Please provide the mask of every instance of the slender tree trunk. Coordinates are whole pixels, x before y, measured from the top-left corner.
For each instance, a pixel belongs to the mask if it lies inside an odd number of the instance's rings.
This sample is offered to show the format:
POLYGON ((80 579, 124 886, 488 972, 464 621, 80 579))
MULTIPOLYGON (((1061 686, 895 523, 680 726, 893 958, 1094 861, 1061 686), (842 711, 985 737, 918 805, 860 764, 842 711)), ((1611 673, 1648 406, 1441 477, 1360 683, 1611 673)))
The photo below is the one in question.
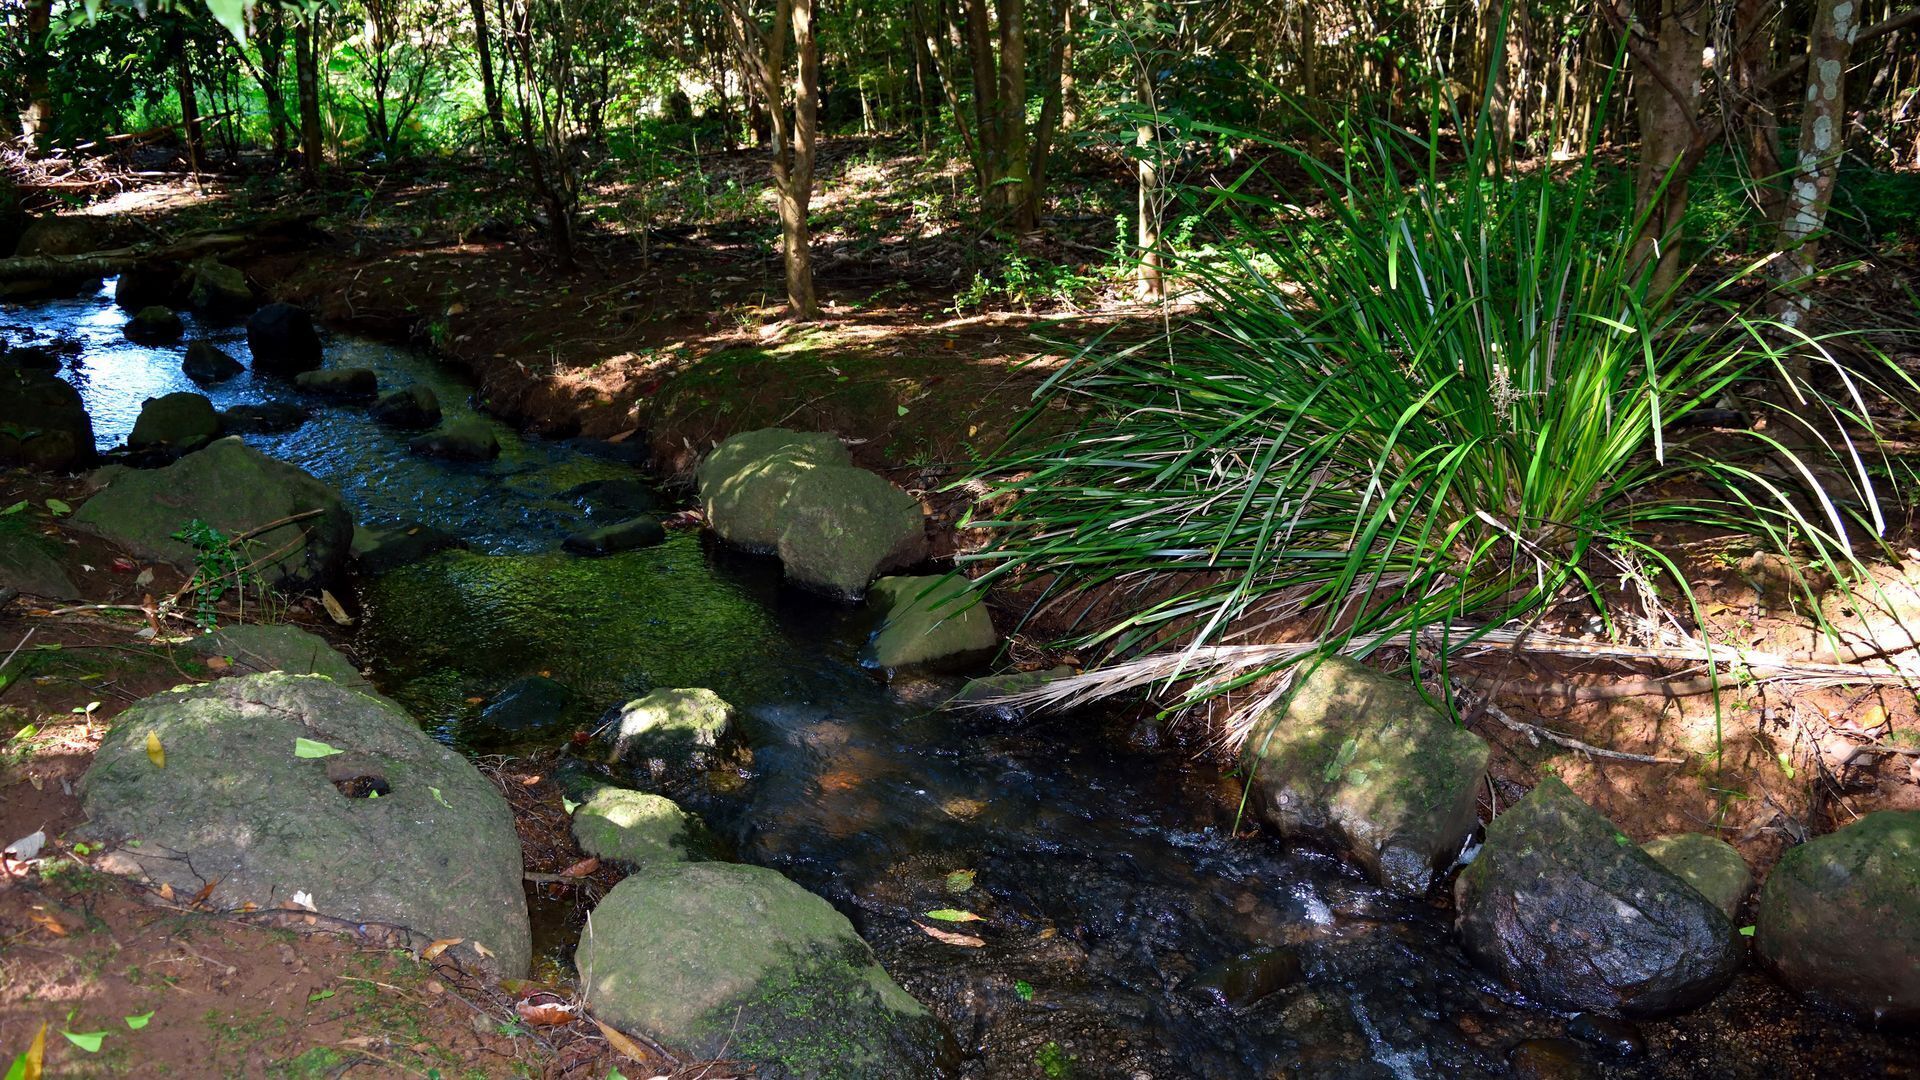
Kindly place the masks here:
POLYGON ((1026 45, 1024 0, 997 0, 997 13, 999 48, 996 113, 1000 124, 1004 183, 996 188, 989 202, 1011 213, 1015 230, 1023 233, 1033 228, 1034 222, 1026 215, 1035 202, 1029 199, 1027 189, 1030 184, 1031 150, 1025 113, 1026 91, 1026 45))
POLYGON ((172 42, 175 53, 175 84, 181 110, 186 153, 190 170, 197 175, 203 168, 206 158, 204 131, 198 106, 188 46, 184 36, 176 34, 172 42))
POLYGON ((26 36, 23 67, 25 79, 26 103, 20 115, 21 131, 29 152, 38 152, 48 135, 52 116, 48 74, 51 58, 48 49, 52 0, 27 0, 24 29, 26 36))
POLYGON ((1800 326, 1811 307, 1808 295, 1798 284, 1818 269, 1818 250, 1845 146, 1845 76, 1849 54, 1860 29, 1857 5, 1851 0, 1821 0, 1815 7, 1808 43, 1807 90, 1801 118, 1798 155, 1783 198, 1777 243, 1780 253, 1773 266, 1774 277, 1787 286, 1776 304, 1776 316, 1789 326, 1800 326))
POLYGON ((492 51, 484 0, 469 0, 473 26, 477 64, 482 84, 484 104, 487 112, 489 128, 496 142, 504 147, 510 140, 506 129, 501 95, 494 75, 492 51))
MULTIPOLYGON (((1709 11, 1701 0, 1658 0, 1657 16, 1646 28, 1652 39, 1651 49, 1632 36, 1629 46, 1638 66, 1634 95, 1641 133, 1640 161, 1636 181, 1636 218, 1642 230, 1631 255, 1637 265, 1654 265, 1651 284, 1654 295, 1664 295, 1677 281, 1680 265, 1683 220, 1687 206, 1689 181, 1706 143, 1698 123, 1702 65, 1709 11)), ((1608 8, 1618 18, 1618 9, 1608 8)))
MULTIPOLYGON (((1160 174, 1156 128, 1149 116, 1143 116, 1136 129, 1136 144, 1139 151, 1137 166, 1137 236, 1139 259, 1135 277, 1137 291, 1145 299, 1159 299, 1165 294, 1161 253, 1159 192, 1160 174)), ((1137 78, 1139 103, 1142 108, 1151 111, 1154 93, 1147 72, 1143 67, 1137 78)))
POLYGON ((1749 169, 1759 195, 1762 209, 1770 221, 1778 222, 1782 208, 1780 185, 1783 169, 1779 154, 1779 125, 1771 89, 1764 84, 1764 76, 1770 69, 1775 16, 1779 6, 1772 0, 1737 0, 1734 11, 1734 31, 1738 45, 1733 56, 1733 81, 1740 94, 1740 123, 1746 137, 1749 169))
POLYGON ((1064 68, 1068 45, 1068 0, 1053 0, 1048 26, 1048 46, 1042 76, 1042 108, 1033 134, 1028 181, 1023 192, 1019 228, 1036 229, 1040 218, 1054 138, 1063 109, 1065 82, 1064 68))
POLYGON ((284 72, 284 55, 287 36, 284 9, 274 4, 260 4, 255 13, 259 58, 259 80, 268 109, 272 150, 276 166, 284 165, 289 153, 288 133, 290 125, 287 113, 283 82, 284 72))
POLYGON ((813 277, 808 213, 812 190, 818 130, 817 114, 820 77, 819 50, 813 27, 813 0, 792 0, 792 28, 798 72, 795 93, 791 163, 781 202, 789 305, 796 318, 813 319, 820 315, 813 277))
POLYGON ((308 186, 317 186, 324 167, 324 156, 319 99, 317 47, 312 19, 297 16, 294 29, 296 79, 301 131, 302 169, 308 186))

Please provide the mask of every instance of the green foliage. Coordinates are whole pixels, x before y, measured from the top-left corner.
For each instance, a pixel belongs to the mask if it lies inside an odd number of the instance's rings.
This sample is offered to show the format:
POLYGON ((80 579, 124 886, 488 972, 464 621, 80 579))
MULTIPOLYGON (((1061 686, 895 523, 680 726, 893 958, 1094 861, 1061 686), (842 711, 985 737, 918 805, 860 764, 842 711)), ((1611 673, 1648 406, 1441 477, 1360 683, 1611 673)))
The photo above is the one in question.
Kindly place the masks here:
POLYGON ((989 564, 981 588, 1013 573, 1052 578, 1045 597, 1172 582, 1103 624, 1081 627, 1074 644, 1107 646, 1113 656, 1179 656, 1154 669, 1186 681, 1189 703, 1282 670, 1311 652, 1240 654, 1218 648, 1279 626, 1310 633, 1316 649, 1364 652, 1419 636, 1442 662, 1494 629, 1531 618, 1551 601, 1582 594, 1607 612, 1610 587, 1636 592, 1662 617, 1657 591, 1666 576, 1688 588, 1656 531, 1686 523, 1744 532, 1781 551, 1797 545, 1839 572, 1882 531, 1881 501, 1894 493, 1865 463, 1902 475, 1882 453, 1864 406, 1879 381, 1908 386, 1899 370, 1874 353, 1843 368, 1826 340, 1758 319, 1723 285, 1684 296, 1656 296, 1630 256, 1635 236, 1619 212, 1605 217, 1591 160, 1566 181, 1510 170, 1486 140, 1451 168, 1433 138, 1377 123, 1357 125, 1334 166, 1285 145, 1271 147, 1286 167, 1304 172, 1320 198, 1310 210, 1253 193, 1246 182, 1221 193, 1218 216, 1247 247, 1220 247, 1209 260, 1176 259, 1173 269, 1204 297, 1204 311, 1156 340, 1124 347, 1097 340, 1046 383, 1026 423, 1069 409, 1079 420, 1068 438, 1017 442, 983 469, 1005 511, 970 524, 992 530, 989 546, 962 559, 989 564), (1799 402, 1770 429, 1724 434, 1688 428, 1691 416, 1771 377, 1799 402), (1788 358, 1814 365, 1839 388, 1825 395, 1788 358), (1791 426, 1809 450, 1790 448, 1774 433, 1791 426))
POLYGON ((204 630, 216 629, 218 621, 217 603, 232 589, 242 589, 253 580, 242 552, 224 532, 202 520, 193 519, 171 537, 192 547, 195 554, 195 570, 188 587, 194 597, 196 623, 204 630))

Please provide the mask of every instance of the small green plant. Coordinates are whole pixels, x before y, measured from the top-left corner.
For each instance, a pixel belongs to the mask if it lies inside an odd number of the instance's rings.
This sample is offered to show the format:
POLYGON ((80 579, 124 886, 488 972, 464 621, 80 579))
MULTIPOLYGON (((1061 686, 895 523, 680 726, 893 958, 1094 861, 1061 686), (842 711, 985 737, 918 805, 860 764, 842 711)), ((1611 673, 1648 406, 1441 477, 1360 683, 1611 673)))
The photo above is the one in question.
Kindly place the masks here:
POLYGON ((194 597, 195 622, 204 630, 216 629, 218 621, 218 602, 231 590, 243 590, 252 579, 243 555, 231 537, 203 520, 193 518, 173 538, 189 545, 194 550, 195 570, 187 589, 194 597))

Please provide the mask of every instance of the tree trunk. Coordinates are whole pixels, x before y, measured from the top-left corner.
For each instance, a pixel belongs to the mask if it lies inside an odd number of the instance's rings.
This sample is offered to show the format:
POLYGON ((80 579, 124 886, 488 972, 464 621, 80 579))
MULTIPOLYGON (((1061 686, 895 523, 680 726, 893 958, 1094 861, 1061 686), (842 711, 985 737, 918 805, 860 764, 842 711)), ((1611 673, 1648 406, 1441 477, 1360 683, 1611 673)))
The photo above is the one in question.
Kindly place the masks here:
POLYGON ((25 85, 26 103, 20 115, 21 132, 29 152, 37 152, 48 135, 52 116, 48 76, 51 59, 48 49, 52 0, 27 0, 24 29, 26 37, 24 61, 22 65, 25 85))
POLYGON ((181 110, 186 153, 190 170, 197 175, 205 164, 205 147, 204 132, 196 96, 188 46, 183 34, 176 34, 172 43, 175 53, 175 73, 176 90, 181 110))
MULTIPOLYGON (((1677 281, 1680 265, 1683 217, 1687 206, 1689 182, 1705 144, 1699 125, 1701 70, 1709 11, 1699 0, 1658 0, 1657 16, 1645 27, 1653 42, 1651 50, 1643 43, 1629 44, 1638 68, 1634 94, 1641 133, 1641 158, 1636 179, 1636 220, 1641 231, 1631 256, 1637 266, 1652 265, 1651 289, 1655 296, 1664 296, 1677 281)), ((1619 19, 1618 10, 1607 8, 1619 19)))
POLYGON ((1034 222, 1028 215, 1035 202, 1029 198, 1031 151, 1025 112, 1026 90, 1026 44, 1024 4, 1021 0, 997 0, 997 12, 999 47, 996 113, 1001 127, 1003 183, 996 187, 991 203, 1011 213, 1016 233, 1033 229, 1034 222))
POLYGON ((814 319, 820 315, 813 279, 808 212, 811 197, 818 129, 817 120, 820 74, 819 48, 813 29, 813 0, 792 0, 791 22, 798 72, 795 94, 791 163, 781 196, 787 288, 790 308, 797 319, 814 319))
POLYGON ((1818 245, 1826 220, 1845 145, 1844 83, 1848 56, 1860 29, 1857 5, 1849 0, 1820 0, 1814 10, 1807 51, 1807 91, 1802 112, 1798 155, 1782 203, 1773 275, 1785 288, 1775 305, 1776 316, 1789 327, 1800 326, 1810 308, 1810 299, 1799 285, 1817 270, 1818 245))
POLYGON ((308 17, 298 17, 295 22, 294 35, 297 91, 300 119, 303 174, 309 186, 317 186, 324 166, 320 113, 315 29, 308 17))
POLYGON ((477 64, 482 84, 484 102, 488 117, 489 128, 496 142, 503 146, 509 145, 509 137, 505 126, 502 99, 494 76, 492 54, 484 0, 469 0, 473 23, 477 64))
MULTIPOLYGON (((1139 261, 1135 276, 1136 288, 1144 299, 1158 299, 1164 296, 1165 289, 1162 269, 1159 196, 1160 176, 1156 127, 1150 119, 1143 117, 1136 130, 1136 144, 1139 151, 1137 166, 1137 234, 1139 261)), ((1142 108, 1151 109, 1153 100, 1151 85, 1144 67, 1138 77, 1138 98, 1142 108)))
POLYGON ((1064 69, 1068 46, 1068 0, 1053 0, 1047 29, 1050 36, 1043 73, 1042 108, 1033 135, 1028 181, 1023 194, 1019 228, 1029 230, 1037 227, 1043 203, 1048 165, 1063 108, 1065 81, 1064 69))
POLYGON ((268 108, 271 141, 274 159, 277 165, 285 163, 289 152, 288 133, 290 125, 287 113, 283 83, 284 69, 283 62, 287 36, 284 10, 276 4, 261 4, 255 12, 259 57, 259 80, 268 108))

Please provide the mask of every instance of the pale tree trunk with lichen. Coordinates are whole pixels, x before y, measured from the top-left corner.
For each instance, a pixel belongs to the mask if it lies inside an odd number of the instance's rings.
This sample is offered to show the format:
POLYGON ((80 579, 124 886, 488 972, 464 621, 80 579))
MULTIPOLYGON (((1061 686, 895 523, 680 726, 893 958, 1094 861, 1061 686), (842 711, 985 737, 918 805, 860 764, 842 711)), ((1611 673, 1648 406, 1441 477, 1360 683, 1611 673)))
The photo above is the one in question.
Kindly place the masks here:
POLYGON ((1818 246, 1826 221, 1844 150, 1844 84, 1848 55, 1860 31, 1859 6, 1852 0, 1820 0, 1809 34, 1806 96, 1802 113, 1798 153, 1782 202, 1772 274, 1783 287, 1774 305, 1774 316, 1789 327, 1799 328, 1809 312, 1811 302, 1804 285, 1817 270, 1818 246))

